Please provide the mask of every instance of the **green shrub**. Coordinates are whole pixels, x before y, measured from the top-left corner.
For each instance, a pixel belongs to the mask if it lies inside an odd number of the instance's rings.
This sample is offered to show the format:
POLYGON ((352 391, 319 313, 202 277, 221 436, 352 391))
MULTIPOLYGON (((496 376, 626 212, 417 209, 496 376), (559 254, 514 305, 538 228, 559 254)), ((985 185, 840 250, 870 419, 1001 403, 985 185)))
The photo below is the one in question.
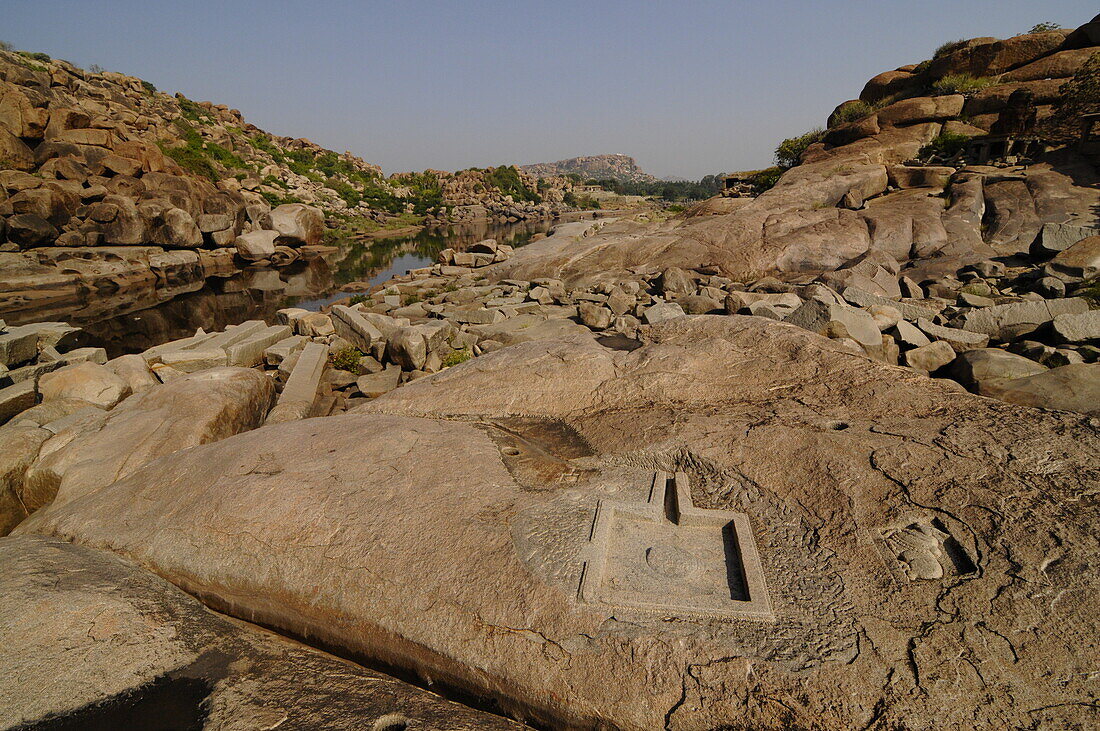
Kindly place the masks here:
POLYGON ((829 121, 829 128, 862 119, 870 115, 876 111, 876 106, 860 100, 856 100, 847 103, 842 106, 834 113, 829 121))
POLYGON ((799 164, 802 155, 809 146, 822 140, 825 132, 821 128, 816 128, 800 136, 786 139, 782 141, 775 151, 775 160, 780 168, 789 169, 799 164))
POLYGON ((964 47, 967 43, 967 40, 963 39, 946 42, 940 45, 933 54, 933 59, 938 59, 964 47))
POLYGON ((442 358, 442 367, 445 368, 451 367, 470 360, 473 356, 472 352, 468 349, 467 349, 453 351, 442 358))
POLYGON ((19 51, 18 54, 28 59, 41 62, 48 62, 52 60, 50 55, 40 52, 33 52, 19 51))
POLYGON ((365 294, 354 294, 349 299, 349 306, 354 306, 368 301, 369 297, 365 294))
POLYGON ((174 147, 169 147, 162 145, 161 148, 164 154, 173 160, 185 170, 207 178, 215 183, 219 178, 218 172, 208 157, 199 149, 186 145, 174 147))
POLYGON ((530 190, 523 182, 518 171, 514 166, 509 165, 492 168, 486 176, 487 183, 498 189, 505 195, 511 195, 514 201, 540 203, 541 199, 537 192, 530 190))
POLYGON ((177 100, 184 118, 192 122, 207 123, 212 121, 211 116, 208 110, 191 100, 185 97, 181 94, 177 94, 177 100))
POLYGON ((948 74, 934 83, 932 88, 934 95, 963 94, 971 94, 996 84, 996 80, 986 77, 974 77, 968 74, 948 74))
POLYGON ((1074 292, 1072 296, 1081 297, 1087 300, 1093 308, 1100 307, 1100 278, 1081 284, 1074 292))
POLYGON ((356 375, 364 375, 359 361, 364 355, 360 350, 354 347, 348 347, 330 354, 329 361, 332 366, 337 369, 348 371, 356 375))
POLYGON ((781 167, 775 166, 759 171, 752 176, 751 181, 757 194, 762 193, 774 187, 785 170, 781 167))
POLYGON ((599 201, 589 196, 578 196, 570 191, 566 191, 563 195, 563 203, 568 206, 581 210, 597 210, 602 209, 599 201))
POLYGON ((150 82, 143 80, 142 79, 141 84, 145 91, 151 95, 157 94, 157 87, 150 82))
POLYGON ((1027 34, 1042 33, 1061 29, 1063 27, 1059 24, 1054 22, 1042 22, 1035 25, 1029 30, 1028 29, 1027 34))
POLYGON ((945 158, 952 158, 965 148, 970 138, 965 134, 949 132, 942 132, 919 151, 918 157, 925 158, 934 155, 945 158))

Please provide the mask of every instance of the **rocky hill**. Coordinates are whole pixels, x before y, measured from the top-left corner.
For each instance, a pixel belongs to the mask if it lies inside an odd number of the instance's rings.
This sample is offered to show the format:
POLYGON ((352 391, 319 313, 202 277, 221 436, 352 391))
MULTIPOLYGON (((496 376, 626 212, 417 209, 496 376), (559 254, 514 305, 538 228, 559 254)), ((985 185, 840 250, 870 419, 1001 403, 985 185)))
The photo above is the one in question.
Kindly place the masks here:
POLYGON ((336 153, 306 139, 275 136, 247 122, 236 108, 165 94, 139 78, 111 72, 89 71, 41 54, 0 50, 0 315, 19 321, 86 305, 94 292, 124 290, 141 282, 183 286, 249 263, 287 264, 310 254, 309 247, 320 243, 325 228, 313 220, 308 238, 282 235, 277 253, 271 213, 283 205, 320 211, 331 230, 353 219, 379 225, 425 221, 514 220, 546 218, 569 208, 565 201, 573 183, 566 178, 537 178, 509 167, 457 172, 428 171, 383 177, 381 169, 348 152, 336 153))
MULTIPOLYGON (((138 78, 111 72, 91 72, 41 54, 0 51, 0 167, 38 177, 52 191, 47 219, 50 225, 35 231, 16 230, 11 244, 55 243, 62 234, 78 233, 60 239, 70 246, 97 228, 75 210, 101 193, 121 195, 137 202, 156 197, 166 189, 187 190, 188 204, 178 207, 194 221, 209 200, 222 200, 212 208, 224 209, 232 198, 236 208, 297 202, 317 206, 326 212, 380 219, 404 212, 447 219, 451 207, 458 204, 451 190, 462 190, 461 201, 487 204, 491 210, 513 203, 547 203, 543 216, 560 203, 569 181, 549 180, 538 186, 530 176, 518 180, 512 168, 479 171, 406 173, 386 179, 379 168, 348 152, 336 153, 303 138, 278 137, 247 122, 239 111, 220 104, 193 101, 180 94, 171 97, 138 78), (472 172, 481 172, 480 186, 451 181, 473 178, 472 172), (65 187, 75 198, 56 191, 65 187)), ((5 195, 44 187, 14 173, 6 174, 5 195)), ((134 236, 143 243, 195 246, 186 236, 156 236, 146 232, 134 236)), ((186 219, 176 213, 181 232, 186 219)), ((101 243, 130 243, 106 240, 101 243)))
POLYGON ((632 182, 657 182, 657 178, 643 171, 632 157, 622 154, 606 154, 602 155, 576 157, 551 163, 540 163, 520 166, 520 170, 530 173, 540 178, 571 175, 579 176, 584 179, 611 179, 632 182))

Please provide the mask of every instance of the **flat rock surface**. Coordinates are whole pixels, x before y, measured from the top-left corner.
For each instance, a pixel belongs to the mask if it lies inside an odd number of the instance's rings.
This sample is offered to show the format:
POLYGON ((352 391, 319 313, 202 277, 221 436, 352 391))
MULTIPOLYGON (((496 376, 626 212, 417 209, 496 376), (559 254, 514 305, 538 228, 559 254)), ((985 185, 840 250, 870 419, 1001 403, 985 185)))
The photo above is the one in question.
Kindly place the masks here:
POLYGON ((1098 653, 1096 485, 1100 434, 1090 417, 1019 407, 964 393, 909 371, 872 362, 814 334, 763 318, 688 316, 645 330, 643 346, 626 353, 586 340, 526 343, 489 354, 402 387, 349 415, 267 427, 164 457, 111 485, 40 511, 17 528, 122 552, 219 609, 386 662, 495 700, 514 714, 560 727, 605 724, 627 729, 907 727, 1088 727, 1100 722, 1093 673, 1098 653))
POLYGON ((331 729, 398 728, 374 723, 404 720, 409 729, 520 729, 517 724, 446 701, 431 693, 255 627, 217 615, 169 583, 115 555, 36 536, 0 539, 0 674, 10 682, 0 683, 0 727, 38 723, 47 728, 199 728, 250 731, 263 728, 331 729))

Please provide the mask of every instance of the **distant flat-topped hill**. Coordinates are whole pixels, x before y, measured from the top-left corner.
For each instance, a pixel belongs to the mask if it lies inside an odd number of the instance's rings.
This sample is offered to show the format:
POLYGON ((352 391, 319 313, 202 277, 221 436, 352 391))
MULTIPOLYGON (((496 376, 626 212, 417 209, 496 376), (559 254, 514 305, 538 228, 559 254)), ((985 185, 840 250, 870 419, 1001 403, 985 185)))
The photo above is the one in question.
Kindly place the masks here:
POLYGON ((643 171, 632 157, 622 154, 605 154, 572 158, 550 163, 539 163, 521 166, 520 170, 542 177, 576 174, 588 179, 612 179, 635 182, 656 182, 658 178, 643 171))

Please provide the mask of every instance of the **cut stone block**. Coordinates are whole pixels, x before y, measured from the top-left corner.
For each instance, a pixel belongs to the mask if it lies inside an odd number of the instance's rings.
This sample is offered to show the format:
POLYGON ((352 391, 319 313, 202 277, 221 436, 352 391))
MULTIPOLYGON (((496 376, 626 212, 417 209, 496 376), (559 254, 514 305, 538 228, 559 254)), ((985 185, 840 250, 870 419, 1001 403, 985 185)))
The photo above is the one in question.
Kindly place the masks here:
POLYGON ((916 321, 918 328, 931 338, 935 340, 941 340, 947 342, 955 351, 959 353, 978 348, 985 348, 990 340, 988 335, 971 331, 937 325, 924 318, 920 318, 916 321))
POLYGON ((972 310, 962 315, 960 319, 963 329, 991 336, 998 336, 1009 328, 1027 325, 1037 326, 1050 321, 1059 315, 1084 313, 1089 310, 1088 302, 1083 298, 1064 298, 1035 301, 1025 301, 972 310))
POLYGON ((818 300, 807 300, 784 321, 814 332, 836 338, 849 337, 865 348, 880 348, 882 343, 880 331, 872 316, 862 310, 840 304, 827 304, 818 300))
POLYGON ((328 350, 324 344, 310 342, 304 346, 297 358, 296 363, 274 408, 267 417, 266 424, 280 423, 308 417, 312 415, 316 400, 319 386, 327 364, 328 350))
POLYGON ((1100 229, 1092 227, 1077 226, 1068 224, 1052 223, 1045 223, 1042 228, 1038 237, 1032 247, 1033 253, 1050 254, 1063 251, 1082 240, 1100 234, 1100 229))
POLYGON ((354 308, 338 305, 332 308, 331 319, 336 335, 346 340, 363 352, 370 352, 372 344, 377 340, 384 339, 382 332, 354 308))
POLYGON ((1052 323, 1052 329, 1057 339, 1063 342, 1079 343, 1096 340, 1100 340, 1100 310, 1092 310, 1087 312, 1072 314, 1062 314, 1055 317, 1052 323))
POLYGON ((921 317, 928 318, 933 317, 943 309, 942 305, 931 302, 917 304, 910 302, 900 301, 879 296, 856 287, 845 287, 842 293, 843 298, 850 303, 858 307, 868 308, 877 305, 889 306, 897 309, 906 320, 914 321, 921 317))
POLYGON ((952 362, 956 356, 956 352, 950 344, 942 340, 915 348, 904 354, 906 365, 917 370, 932 372, 952 362))
POLYGON ((200 345, 204 349, 218 349, 227 350, 231 346, 268 329, 267 323, 261 320, 249 320, 235 326, 230 326, 221 333, 216 334, 200 345))
POLYGON ((229 346, 226 350, 227 364, 231 366, 245 367, 249 368, 261 365, 263 360, 264 351, 271 346, 291 336, 292 332, 291 327, 284 325, 274 325, 267 328, 229 346))
POLYGON ((283 339, 267 348, 264 352, 263 357, 266 364, 272 366, 277 366, 292 353, 302 349, 310 342, 309 338, 299 335, 294 335, 283 339))
POLYGON ((167 352, 160 356, 160 363, 170 367, 182 373, 190 373, 226 365, 227 359, 225 351, 220 349, 212 349, 204 347, 200 349, 187 349, 167 352))
POLYGON ((34 406, 36 402, 37 396, 34 381, 27 380, 0 389, 0 424, 4 423, 16 415, 34 406))
POLYGON ((359 391, 368 398, 375 398, 395 389, 400 383, 401 369, 397 366, 391 365, 381 372, 360 377, 356 382, 359 391))
POLYGON ((190 337, 167 342, 153 347, 146 350, 141 353, 142 356, 150 365, 162 362, 161 359, 165 353, 189 349, 194 349, 201 346, 201 344, 215 337, 217 333, 211 334, 207 334, 200 328, 196 334, 190 337))
POLYGON ((664 302, 652 306, 646 309, 643 315, 645 322, 650 325, 656 324, 664 321, 683 316, 686 314, 681 306, 673 302, 664 302))
POLYGON ((718 618, 733 618, 775 621, 748 515, 736 511, 697 509, 692 502, 686 474, 678 472, 672 479, 665 472, 656 472, 646 504, 602 499, 597 506, 591 536, 590 556, 582 568, 578 598, 585 603, 657 613, 718 618))

